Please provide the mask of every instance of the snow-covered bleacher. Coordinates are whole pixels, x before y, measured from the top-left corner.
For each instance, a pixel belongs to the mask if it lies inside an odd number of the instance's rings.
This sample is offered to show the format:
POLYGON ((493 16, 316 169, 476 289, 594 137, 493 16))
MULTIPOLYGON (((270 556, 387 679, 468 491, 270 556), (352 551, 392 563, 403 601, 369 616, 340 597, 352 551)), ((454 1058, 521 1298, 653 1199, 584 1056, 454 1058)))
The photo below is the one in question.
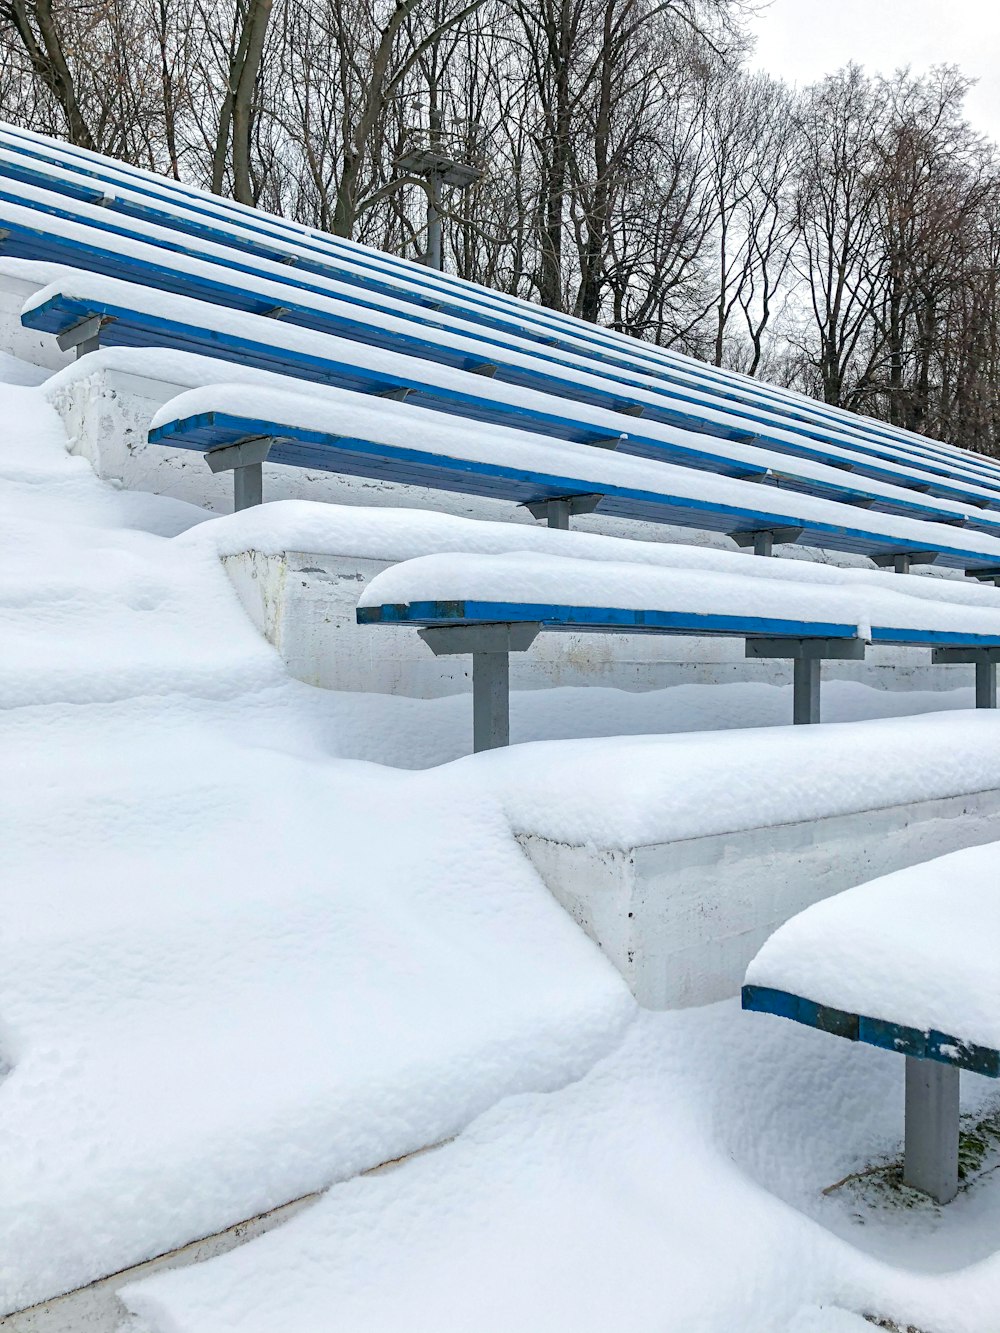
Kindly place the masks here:
MULTIPOLYGON (((309 381, 394 398, 482 424, 498 424, 554 438, 614 450, 738 480, 768 483, 766 510, 752 490, 738 488, 729 495, 744 498, 745 515, 712 501, 727 493, 706 476, 693 481, 705 503, 666 521, 731 533, 742 545, 775 539, 873 554, 888 561, 915 555, 964 568, 995 568, 997 556, 949 558, 915 531, 872 524, 859 534, 856 512, 848 529, 844 510, 827 510, 832 521, 815 530, 807 520, 814 511, 796 495, 836 500, 852 507, 1000 534, 1000 519, 994 517, 1000 494, 974 480, 947 481, 932 472, 888 462, 846 475, 843 466, 797 459, 792 464, 757 446, 709 440, 664 423, 644 422, 638 430, 621 431, 622 417, 611 408, 572 403, 547 393, 480 377, 460 368, 421 360, 418 347, 403 355, 383 347, 281 325, 270 319, 85 273, 73 273, 43 287, 26 305, 26 322, 92 349, 104 341, 116 346, 172 349, 197 353, 309 381)), ((269 415, 247 429, 276 440, 270 461, 302 464, 303 451, 295 436, 315 405, 311 395, 290 399, 296 387, 290 384, 269 415)), ((174 424, 186 403, 160 414, 154 439, 206 450, 235 442, 229 434, 212 435, 201 422, 197 433, 174 424)), ((221 386, 214 410, 225 411, 234 391, 221 386)), ((309 465, 324 467, 324 452, 314 452, 309 465)), ((595 507, 615 513, 609 498, 595 507)), ((589 494, 588 488, 577 485, 567 493, 589 494)))
MULTIPOLYGON (((988 460, 972 459, 946 447, 721 372, 445 278, 382 259, 377 273, 369 253, 282 224, 263 257, 246 226, 246 212, 217 201, 193 203, 190 192, 90 158, 82 175, 80 155, 8 130, 0 140, 0 217, 3 253, 88 271, 63 275, 27 304, 25 323, 81 345, 172 346, 252 362, 277 371, 373 391, 372 375, 345 373, 342 347, 337 371, 332 347, 284 334, 303 329, 394 352, 430 366, 457 370, 465 384, 443 384, 411 367, 396 367, 396 383, 374 388, 477 421, 497 421, 738 477, 774 482, 782 488, 947 524, 993 527, 984 511, 1000 506, 1000 473, 988 460), (471 387, 470 373, 546 396, 547 402, 522 403, 471 387), (336 272, 301 273, 299 261, 305 247, 336 272), (704 449, 696 438, 707 434, 751 450, 704 449), (564 400, 601 409, 601 421, 575 416, 564 400), (201 313, 177 306, 170 295, 200 299, 201 313), (268 331, 243 317, 267 316, 268 331), (118 277, 140 292, 107 284, 118 277), (624 430, 636 416, 644 419, 641 429, 624 430), (856 483, 861 476, 884 484, 856 483), (835 474, 850 471, 851 484, 835 474)), ((763 553, 777 538, 795 539, 799 524, 782 515, 770 528, 733 528, 763 553)), ((912 560, 943 559, 931 544, 891 549, 888 558, 901 569, 912 560)), ((961 567, 995 568, 967 558, 961 567)), ((865 550, 852 540, 838 549, 865 550)))
POLYGON ((904 1182, 944 1203, 954 1198, 959 1186, 959 1071, 1000 1078, 1000 1001, 996 961, 1000 938, 1000 916, 996 891, 997 849, 990 846, 959 851, 856 887, 810 907, 775 931, 751 964, 743 991, 744 1009, 777 1015, 840 1037, 893 1051, 906 1056, 904 1182))
POLYGON ((473 656, 474 750, 481 751, 509 743, 509 653, 528 650, 539 631, 730 636, 745 640, 747 656, 788 657, 794 661, 794 723, 814 723, 820 721, 820 664, 824 658, 863 658, 867 644, 905 644, 931 647, 946 660, 968 660, 977 664, 977 703, 996 707, 996 665, 1000 652, 1000 608, 952 601, 942 580, 940 600, 907 594, 918 579, 907 577, 905 591, 850 570, 839 585, 809 580, 758 579, 752 566, 746 575, 685 567, 673 570, 520 553, 508 556, 434 555, 400 563, 371 580, 361 597, 357 613, 360 624, 413 625, 435 654, 473 656))
MULTIPOLYGON (((898 1139, 891 1082, 797 1028, 739 1012, 744 1004, 939 1064, 945 1074, 912 1082, 910 1129, 927 1125, 928 1088, 955 1139, 958 1068, 1000 1075, 991 891, 996 851, 880 886, 865 880, 995 838, 1000 816, 1000 464, 42 138, 0 125, 0 497, 5 645, 0 726, 18 760, 0 771, 13 816, 0 892, 10 929, 0 987, 0 1305, 35 1326, 32 1305, 152 1259, 210 1261, 136 1285, 124 1300, 151 1331, 231 1328, 374 1328, 365 1294, 331 1293, 336 1264, 377 1233, 379 1291, 405 1289, 408 1246, 441 1224, 413 1229, 412 1167, 436 1190, 457 1152, 474 1164, 443 1209, 463 1233, 482 1155, 511 1136, 503 1171, 528 1154, 529 1195, 551 1161, 565 1253, 603 1257, 618 1209, 655 1219, 640 1245, 612 1253, 614 1271, 657 1275, 643 1328, 663 1321, 663 1213, 690 1248, 692 1329, 705 1303, 704 1254, 723 1254, 728 1313, 704 1328, 736 1327, 753 1284, 783 1333, 798 1307, 762 1280, 773 1251, 816 1281, 816 1299, 858 1283, 854 1305, 945 1329, 955 1290, 912 1312, 887 1301, 895 1268, 828 1236, 826 1186, 898 1139), (215 1267, 215 1243, 239 1245, 248 1219, 313 1201, 335 1191, 254 1251, 215 1267), (816 1104, 829 1102, 850 1126, 839 1148, 816 1149, 816 1104), (533 1129, 582 1105, 579 1136, 544 1144, 533 1129), (722 1200, 708 1240, 690 1225, 690 1198, 722 1200), (381 1262, 398 1188, 402 1258, 381 1262), (7 357, 6 336, 55 374, 7 357), (371 1189, 393 1197, 365 1221, 371 1189), (608 1196, 588 1210, 595 1179, 608 1196)), ((561 1299, 496 1327, 584 1325, 561 1299)), ((944 1199, 954 1184, 953 1156, 921 1176, 908 1149, 908 1179, 944 1199)), ((488 1261, 499 1290, 513 1285, 495 1255, 520 1244, 514 1224, 488 1261)), ((503 1213, 503 1172, 486 1211, 503 1213)))

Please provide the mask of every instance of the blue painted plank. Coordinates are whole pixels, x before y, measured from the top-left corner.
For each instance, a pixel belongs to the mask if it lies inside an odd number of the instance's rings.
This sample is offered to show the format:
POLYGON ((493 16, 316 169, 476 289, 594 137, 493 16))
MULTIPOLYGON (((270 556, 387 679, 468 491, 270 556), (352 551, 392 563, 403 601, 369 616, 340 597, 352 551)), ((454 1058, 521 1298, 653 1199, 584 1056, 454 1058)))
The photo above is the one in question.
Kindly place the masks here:
POLYGON ((537 623, 549 630, 557 629, 602 632, 640 632, 679 635, 713 635, 743 637, 770 637, 855 639, 857 630, 853 624, 813 621, 808 622, 785 618, 568 605, 465 600, 457 602, 427 601, 358 608, 357 619, 359 624, 409 624, 419 626, 446 626, 450 624, 537 623))
POLYGON ((1000 1051, 933 1030, 925 1031, 910 1026, 817 1004, 813 1001, 778 989, 746 984, 742 989, 742 1007, 746 1010, 771 1014, 847 1038, 920 1059, 931 1059, 994 1078, 1000 1077, 1000 1051))
MULTIPOLYGON (((203 450, 263 435, 277 438, 271 460, 357 475, 372 475, 441 489, 502 497, 520 503, 572 494, 593 494, 594 482, 510 467, 498 461, 478 462, 288 426, 283 423, 210 412, 165 424, 150 433, 151 442, 203 450)), ((599 508, 600 513, 724 532, 751 531, 788 526, 792 520, 787 515, 625 487, 605 486, 599 508)), ((898 547, 898 540, 864 530, 804 521, 801 543, 871 555, 898 547)), ((990 567, 997 562, 995 556, 940 546, 938 562, 961 568, 990 567)))

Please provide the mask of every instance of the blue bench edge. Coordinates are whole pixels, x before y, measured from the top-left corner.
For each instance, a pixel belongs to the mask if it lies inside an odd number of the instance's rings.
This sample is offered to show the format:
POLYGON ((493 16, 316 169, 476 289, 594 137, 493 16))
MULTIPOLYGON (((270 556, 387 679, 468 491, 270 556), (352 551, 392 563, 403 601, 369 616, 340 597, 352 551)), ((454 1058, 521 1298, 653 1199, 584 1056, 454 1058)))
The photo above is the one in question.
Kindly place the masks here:
POLYGON ((1000 1078, 1000 1052, 932 1029, 927 1031, 846 1011, 777 989, 749 984, 742 987, 742 1006, 743 1010, 773 1014, 854 1041, 858 1041, 920 1059, 930 1059, 993 1078, 1000 1078))

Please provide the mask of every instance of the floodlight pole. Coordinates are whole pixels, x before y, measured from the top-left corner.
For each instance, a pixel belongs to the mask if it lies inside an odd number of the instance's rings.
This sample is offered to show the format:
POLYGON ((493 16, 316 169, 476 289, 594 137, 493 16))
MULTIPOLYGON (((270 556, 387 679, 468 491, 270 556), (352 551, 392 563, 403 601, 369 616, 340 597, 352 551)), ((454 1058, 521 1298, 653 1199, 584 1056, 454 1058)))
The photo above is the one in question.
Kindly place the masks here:
POLYGON ((440 202, 441 176, 439 172, 430 172, 427 176, 427 251, 426 266, 439 271, 443 269, 442 219, 440 202))

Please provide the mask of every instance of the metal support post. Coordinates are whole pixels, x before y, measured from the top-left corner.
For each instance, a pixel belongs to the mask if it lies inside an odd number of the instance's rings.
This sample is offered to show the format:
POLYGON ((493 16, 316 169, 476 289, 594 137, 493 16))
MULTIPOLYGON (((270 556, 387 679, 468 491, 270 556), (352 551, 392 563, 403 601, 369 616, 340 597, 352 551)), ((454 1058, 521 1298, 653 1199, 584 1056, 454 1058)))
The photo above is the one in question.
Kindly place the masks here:
POLYGON ((905 1139, 903 1181, 909 1187, 926 1194, 941 1204, 949 1203, 957 1194, 958 1184, 959 1128, 959 1094, 960 1072, 958 1067, 933 1060, 907 1056, 905 1072, 905 1139))
POLYGON ((793 724, 798 725, 820 723, 821 658, 817 657, 802 657, 794 660, 793 669, 793 724))
POLYGON ((569 530, 570 524, 569 500, 565 499, 557 499, 549 502, 546 506, 546 516, 547 526, 552 529, 563 530, 569 530))
POLYGON ((537 623, 496 623, 427 627, 419 631, 420 637, 437 656, 471 654, 473 661, 473 748, 475 753, 509 744, 509 653, 527 651, 541 628, 537 623))
POLYGON ((262 466, 274 441, 272 437, 258 437, 207 451, 205 457, 211 472, 233 471, 234 481, 234 513, 263 503, 263 485, 262 466))
POLYGON ((551 529, 569 530, 571 517, 594 512, 604 497, 599 494, 579 494, 563 497, 554 497, 527 503, 524 507, 537 519, 544 519, 551 529))
POLYGON ((793 722, 797 725, 819 723, 821 715, 821 665, 824 658, 840 660, 864 660, 866 646, 863 640, 852 638, 834 639, 748 638, 745 643, 746 658, 780 658, 791 659, 793 663, 793 722))
POLYGON ((233 475, 234 489, 234 513, 263 503, 263 485, 262 464, 258 463, 236 468, 233 475))
POLYGON ((740 548, 752 548, 754 555, 768 557, 772 555, 774 544, 791 544, 797 541, 804 530, 800 527, 783 527, 779 528, 730 532, 729 536, 740 548))
POLYGON ((997 709, 997 664, 1000 657, 1000 648, 939 648, 932 651, 932 664, 965 663, 973 663, 975 667, 975 699, 977 708, 997 709))
POLYGON ((476 753, 509 745, 509 654, 505 652, 479 652, 473 654, 473 749, 476 753))
POLYGON ((975 686, 976 708, 997 709, 997 663, 995 659, 982 659, 976 662, 975 667, 976 673, 975 686))
POLYGON ((982 569, 966 569, 964 572, 966 577, 972 578, 978 581, 990 583, 996 586, 1000 586, 1000 568, 986 568, 982 569))

